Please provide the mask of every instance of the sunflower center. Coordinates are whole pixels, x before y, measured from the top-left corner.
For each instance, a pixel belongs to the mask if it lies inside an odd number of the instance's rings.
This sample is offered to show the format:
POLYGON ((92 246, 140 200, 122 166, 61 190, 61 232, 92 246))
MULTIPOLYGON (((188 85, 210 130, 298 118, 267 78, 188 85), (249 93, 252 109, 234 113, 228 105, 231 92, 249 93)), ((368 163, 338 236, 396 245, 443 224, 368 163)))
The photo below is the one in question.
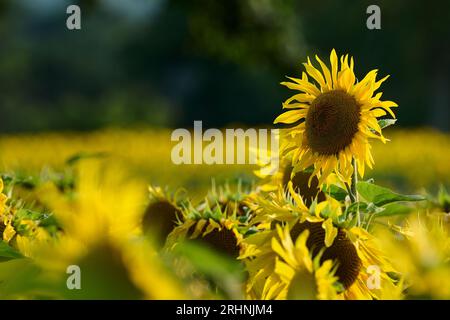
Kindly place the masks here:
POLYGON ((143 217, 142 224, 144 232, 151 232, 156 233, 159 239, 163 243, 168 235, 176 226, 177 217, 181 217, 181 213, 179 209, 174 206, 174 205, 167 201, 158 201, 150 204, 147 208, 143 217))
POLYGON ((233 258, 238 258, 240 251, 235 234, 234 235, 233 231, 223 228, 220 230, 215 230, 209 233, 202 238, 201 239, 202 241, 220 252, 224 253, 233 258))
POLYGON ((319 95, 312 103, 307 113, 305 125, 308 144, 313 151, 323 155, 333 155, 338 153, 350 145, 355 134, 358 130, 358 125, 360 118, 360 107, 354 97, 341 90, 334 90, 319 95))
POLYGON ((338 233, 332 245, 327 248, 324 241, 325 237, 325 231, 322 227, 322 222, 316 222, 312 223, 310 222, 306 221, 302 223, 298 223, 292 228, 291 233, 292 238, 295 239, 305 230, 309 230, 310 234, 306 243, 308 248, 315 257, 323 248, 324 251, 320 261, 322 263, 327 260, 334 260, 338 265, 336 275, 346 290, 354 283, 358 276, 362 265, 361 261, 353 244, 348 238, 346 234, 342 229, 338 229, 338 233))
POLYGON ((313 177, 309 187, 308 182, 311 174, 303 171, 296 173, 291 180, 291 175, 293 168, 291 165, 287 165, 283 173, 282 184, 285 189, 288 185, 289 181, 292 181, 294 191, 298 192, 301 196, 304 201, 306 206, 310 206, 315 198, 317 197, 317 201, 320 202, 325 200, 325 195, 319 188, 319 182, 316 176, 313 177))

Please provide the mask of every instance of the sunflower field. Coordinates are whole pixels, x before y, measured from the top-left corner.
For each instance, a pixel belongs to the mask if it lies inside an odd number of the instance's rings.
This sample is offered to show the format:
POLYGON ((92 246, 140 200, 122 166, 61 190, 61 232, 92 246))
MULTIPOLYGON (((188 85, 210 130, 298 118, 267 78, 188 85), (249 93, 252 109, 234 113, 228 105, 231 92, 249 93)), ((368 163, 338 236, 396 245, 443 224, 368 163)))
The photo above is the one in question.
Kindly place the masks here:
POLYGON ((267 300, 277 299, 310 300, 450 299, 450 166, 450 135, 430 128, 412 129, 396 128, 395 120, 398 107, 394 96, 382 97, 380 90, 389 77, 379 78, 376 69, 357 79, 354 58, 332 50, 328 59, 308 58, 301 73, 281 83, 294 93, 282 105, 273 124, 279 128, 279 169, 267 175, 263 165, 175 165, 171 160, 171 129, 106 129, 87 131, 0 134, 0 299, 234 299, 267 300))

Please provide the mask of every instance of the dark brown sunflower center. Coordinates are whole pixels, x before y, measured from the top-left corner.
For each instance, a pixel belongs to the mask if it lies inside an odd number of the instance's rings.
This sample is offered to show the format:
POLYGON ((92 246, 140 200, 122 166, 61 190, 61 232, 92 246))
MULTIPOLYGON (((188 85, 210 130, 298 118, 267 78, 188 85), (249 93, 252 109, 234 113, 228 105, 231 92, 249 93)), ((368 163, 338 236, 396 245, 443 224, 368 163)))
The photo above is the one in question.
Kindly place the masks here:
POLYGON ((362 264, 355 247, 342 229, 338 229, 338 233, 332 245, 327 249, 324 242, 325 236, 325 231, 322 227, 322 222, 316 222, 312 223, 307 221, 302 223, 298 223, 291 229, 291 237, 295 240, 305 229, 309 230, 310 234, 307 241, 307 248, 312 251, 313 256, 317 255, 323 248, 324 251, 320 261, 323 262, 330 259, 334 261, 338 264, 336 275, 345 288, 346 289, 350 287, 358 277, 362 264))
POLYGON ((201 237, 202 242, 219 251, 228 255, 233 258, 238 258, 240 251, 235 234, 232 231, 222 227, 222 230, 214 230, 202 238, 201 237))
POLYGON ((0 236, 1 238, 6 227, 4 223, 0 221, 0 236))
POLYGON ((325 194, 319 189, 318 184, 318 179, 314 176, 311 182, 311 186, 308 186, 308 182, 311 174, 306 172, 297 172, 291 180, 291 175, 293 168, 289 164, 285 169, 283 175, 283 187, 286 188, 289 181, 292 181, 293 186, 294 190, 300 194, 303 200, 308 207, 310 206, 313 200, 317 197, 318 202, 325 201, 325 194))
POLYGON ((358 130, 358 125, 360 118, 360 107, 354 98, 345 92, 340 90, 334 90, 319 95, 312 103, 307 114, 305 125, 308 144, 313 151, 325 155, 331 155, 336 154, 343 150, 350 145, 355 134, 358 130))
MULTIPOLYGON (((239 256, 240 252, 240 248, 238 244, 237 239, 233 231, 225 228, 220 229, 222 230, 215 229, 203 237, 199 237, 195 239, 191 240, 192 241, 205 245, 217 251, 227 255, 235 259, 239 256)), ((189 239, 193 233, 196 228, 196 224, 190 227, 187 233, 189 239)), ((206 231, 208 224, 205 224, 201 230, 201 234, 206 231)))
POLYGON ((149 232, 156 233, 158 237, 163 243, 167 236, 173 229, 176 225, 177 217, 181 217, 181 211, 172 204, 167 201, 158 201, 150 204, 147 208, 143 217, 142 225, 145 232, 149 232))

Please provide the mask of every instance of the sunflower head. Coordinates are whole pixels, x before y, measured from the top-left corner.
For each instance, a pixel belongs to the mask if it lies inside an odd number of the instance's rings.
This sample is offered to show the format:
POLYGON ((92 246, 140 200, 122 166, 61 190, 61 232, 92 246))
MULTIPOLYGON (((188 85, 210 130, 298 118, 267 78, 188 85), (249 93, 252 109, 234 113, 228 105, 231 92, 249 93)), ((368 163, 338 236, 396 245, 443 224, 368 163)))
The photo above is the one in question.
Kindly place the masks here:
MULTIPOLYGON (((211 198, 211 194, 205 200, 196 206, 189 202, 184 208, 182 219, 177 227, 168 235, 166 243, 166 249, 171 250, 181 241, 194 241, 235 259, 239 256, 241 247, 241 242, 243 238, 243 234, 248 231, 247 225, 248 219, 244 219, 236 214, 237 209, 233 210, 233 215, 229 211, 229 205, 223 205, 218 201, 210 202, 211 198)), ((213 197, 216 201, 220 198, 213 197)))
POLYGON ((200 238, 199 237, 200 242, 205 244, 220 252, 224 253, 229 256, 235 259, 239 256, 240 251, 239 242, 239 234, 234 230, 225 227, 215 229, 209 233, 205 234, 200 238))
POLYGON ((305 119, 305 128, 306 138, 312 150, 317 153, 323 155, 336 155, 350 145, 355 135, 358 131, 358 124, 360 120, 360 106, 354 97, 341 90, 334 90, 320 94, 311 104, 305 119))
POLYGON ((169 192, 158 187, 149 186, 150 202, 148 205, 142 218, 142 227, 144 232, 148 234, 156 235, 158 242, 164 243, 168 235, 178 224, 183 214, 182 210, 183 206, 186 201, 185 197, 180 197, 180 191, 172 195, 169 192))
POLYGON ((208 193, 207 197, 202 205, 206 208, 207 206, 211 210, 215 210, 217 209, 221 212, 223 216, 228 217, 237 218, 244 221, 249 217, 250 211, 245 201, 248 195, 251 191, 250 188, 245 187, 239 182, 236 189, 232 188, 227 184, 216 187, 214 183, 212 188, 208 193))
POLYGON ((325 196, 324 192, 320 190, 319 182, 316 176, 311 177, 311 172, 305 171, 296 172, 293 176, 292 173, 293 168, 290 164, 284 168, 283 179, 282 185, 284 189, 288 188, 289 182, 292 181, 292 186, 294 190, 301 196, 306 206, 310 206, 315 199, 320 202, 325 200, 325 196))
POLYGON ((321 253, 321 262, 328 260, 334 261, 337 263, 336 276, 345 288, 349 288, 354 283, 358 276, 361 268, 361 260, 353 243, 349 239, 345 231, 341 229, 338 229, 338 233, 331 246, 327 247, 325 244, 325 232, 321 222, 310 222, 306 221, 301 223, 297 223, 290 231, 292 238, 296 238, 307 229, 310 235, 306 243, 306 245, 311 252, 315 256, 321 253))
POLYGON ((211 218, 207 219, 205 218, 195 219, 189 218, 180 225, 175 228, 169 235, 166 243, 166 247, 168 250, 172 250, 176 244, 185 241, 192 241, 210 248, 220 253, 235 259, 239 257, 240 253, 243 236, 239 231, 236 223, 230 220, 226 220, 216 221, 211 218))
POLYGON ((241 257, 246 262, 249 275, 249 280, 247 284, 247 293, 250 297, 258 299, 333 299, 337 297, 339 285, 338 278, 334 275, 336 267, 332 260, 320 261, 320 254, 315 258, 306 244, 310 234, 308 229, 295 237, 291 236, 289 225, 282 226, 277 225, 275 230, 267 230, 251 236, 245 241, 249 244, 241 257))
POLYGON ((302 171, 314 164, 313 176, 317 176, 321 185, 333 171, 344 181, 349 181, 352 174, 352 162, 354 158, 358 166, 358 172, 362 177, 366 165, 371 168, 373 164, 368 138, 375 138, 385 142, 381 127, 376 119, 388 113, 395 118, 391 108, 398 106, 393 101, 380 101, 382 93, 374 93, 387 78, 376 81, 377 70, 370 71, 359 83, 355 77, 353 57, 349 59, 348 55, 342 56, 339 63, 336 51, 332 50, 330 58, 331 68, 327 67, 318 56, 315 57, 321 68, 316 68, 309 59, 304 65, 306 70, 302 75, 302 79, 288 78, 293 82, 281 82, 289 88, 300 92, 285 101, 282 107, 289 110, 281 115, 273 123, 291 124, 290 128, 283 129, 286 140, 281 146, 281 155, 292 157, 293 173, 302 171))
POLYGON ((288 184, 289 193, 280 192, 281 196, 277 197, 274 193, 267 194, 265 198, 260 195, 252 205, 252 209, 255 213, 254 221, 261 221, 261 231, 244 239, 246 249, 242 256, 246 261, 251 280, 247 287, 249 296, 259 298, 275 298, 282 289, 276 284, 278 280, 271 278, 276 264, 274 256, 270 254, 271 248, 269 244, 274 232, 281 226, 290 225, 289 237, 293 239, 299 238, 303 233, 308 232, 308 237, 305 241, 305 245, 309 253, 321 266, 330 260, 333 264, 333 274, 341 285, 336 288, 340 298, 351 299, 378 299, 390 297, 395 298, 401 297, 401 287, 390 275, 396 273, 385 256, 369 233, 360 227, 354 227, 352 223, 342 223, 345 218, 342 202, 327 196, 326 200, 318 203, 315 200, 309 208, 305 206, 301 197, 293 188, 293 184, 291 180, 288 184), (371 277, 370 271, 373 266, 378 266, 380 270, 382 289, 372 290, 367 282, 371 277))

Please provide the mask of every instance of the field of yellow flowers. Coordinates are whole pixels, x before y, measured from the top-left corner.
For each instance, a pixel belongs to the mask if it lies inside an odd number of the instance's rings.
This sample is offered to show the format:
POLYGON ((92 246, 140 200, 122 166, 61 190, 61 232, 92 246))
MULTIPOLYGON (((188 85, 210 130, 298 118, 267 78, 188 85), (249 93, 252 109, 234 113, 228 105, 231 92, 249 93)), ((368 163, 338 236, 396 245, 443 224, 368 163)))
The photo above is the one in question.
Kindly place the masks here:
POLYGON ((172 144, 169 130, 138 130, 112 129, 86 133, 47 133, 0 136, 0 299, 339 299, 450 299, 450 196, 445 187, 450 181, 450 135, 430 130, 385 129, 393 124, 395 101, 380 101, 381 95, 375 92, 386 78, 376 81, 376 69, 357 82, 353 69, 353 59, 344 55, 339 59, 333 49, 330 56, 330 69, 317 57, 321 70, 316 69, 309 59, 301 79, 293 78, 282 84, 298 92, 283 103, 284 111, 273 122, 291 125, 280 130, 280 167, 269 175, 258 165, 174 165, 171 161, 172 144))
MULTIPOLYGON (((174 165, 171 161, 171 150, 175 143, 170 140, 171 131, 164 129, 155 130, 151 129, 134 130, 112 129, 85 133, 50 133, 6 135, 0 137, 0 173, 15 173, 25 177, 38 177, 48 171, 63 171, 71 160, 80 157, 105 157, 125 163, 131 170, 144 177, 150 183, 175 187, 183 187, 197 191, 204 191, 210 187, 212 178, 221 182, 235 182, 240 179, 247 181, 256 180, 251 171, 256 168, 249 165, 174 165)), ((430 129, 417 129, 413 130, 388 130, 387 136, 392 141, 386 145, 379 142, 373 144, 373 150, 376 166, 368 173, 378 181, 392 185, 400 186, 409 192, 417 191, 423 188, 434 188, 440 184, 448 185, 450 181, 450 135, 430 129)))
MULTIPOLYGON (((87 133, 50 133, 2 136, 0 140, 0 166, 4 183, 2 194, 5 207, 1 215, 0 230, 3 240, 0 256, 1 298, 234 298, 252 297, 241 288, 245 275, 239 264, 235 264, 213 251, 205 251, 187 246, 178 249, 176 257, 170 255, 164 259, 157 257, 161 240, 156 239, 159 231, 154 228, 149 243, 132 238, 125 240, 127 234, 146 234, 138 224, 151 218, 153 205, 174 218, 173 211, 178 213, 181 220, 186 211, 192 217, 205 215, 206 202, 211 207, 208 212, 212 217, 224 208, 235 214, 257 206, 251 196, 252 186, 260 184, 260 180, 253 174, 254 166, 192 165, 176 166, 170 162, 171 143, 169 130, 134 130, 113 129, 87 133), (67 267, 71 265, 80 265, 83 271, 83 290, 67 290, 67 267), (49 237, 62 236, 65 240, 48 246, 49 237), (206 257, 211 265, 198 265, 198 258, 206 257), (216 212, 213 205, 221 202, 222 209, 216 212), (220 291, 212 290, 211 285, 220 287, 220 291), (161 284, 166 290, 158 290, 161 284), (240 182, 242 190, 237 189, 240 182)), ((439 184, 448 185, 450 180, 450 152, 450 139, 448 135, 430 130, 391 130, 386 134, 391 140, 390 144, 374 143, 375 168, 367 173, 377 181, 410 192, 429 193, 433 200, 427 205, 421 204, 416 211, 408 214, 408 224, 402 220, 397 227, 405 239, 396 246, 393 231, 381 230, 383 243, 389 250, 388 256, 407 272, 418 287, 411 291, 412 297, 449 298, 449 285, 441 281, 449 279, 448 252, 448 214, 439 218, 439 202, 435 194, 439 184), (422 220, 416 216, 419 211, 427 215, 422 220), (418 236, 407 237, 417 231, 418 236)), ((229 253, 228 234, 219 234, 212 242, 225 241, 219 247, 229 253)), ((177 223, 161 220, 158 228, 167 235, 177 223)), ((278 204, 279 199, 263 203, 276 212, 286 205, 278 204)), ((259 229, 260 225, 247 226, 242 217, 242 228, 259 229)), ((386 219, 383 224, 393 224, 398 218, 386 219)))

